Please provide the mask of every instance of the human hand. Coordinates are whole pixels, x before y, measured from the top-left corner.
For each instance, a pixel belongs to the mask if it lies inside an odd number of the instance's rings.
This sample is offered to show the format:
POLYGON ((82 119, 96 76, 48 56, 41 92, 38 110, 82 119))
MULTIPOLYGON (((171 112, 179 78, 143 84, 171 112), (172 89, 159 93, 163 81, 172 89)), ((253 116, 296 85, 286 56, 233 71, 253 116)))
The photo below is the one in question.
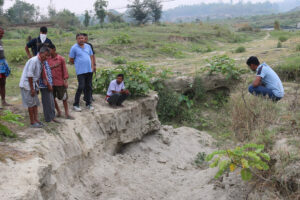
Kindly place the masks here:
POLYGON ((51 93, 53 91, 53 87, 50 85, 48 85, 48 89, 51 93))
POLYGON ((67 88, 68 88, 68 81, 66 80, 64 80, 64 87, 67 88))
POLYGON ((32 88, 30 92, 32 97, 34 97, 36 95, 36 91, 33 89, 32 88))

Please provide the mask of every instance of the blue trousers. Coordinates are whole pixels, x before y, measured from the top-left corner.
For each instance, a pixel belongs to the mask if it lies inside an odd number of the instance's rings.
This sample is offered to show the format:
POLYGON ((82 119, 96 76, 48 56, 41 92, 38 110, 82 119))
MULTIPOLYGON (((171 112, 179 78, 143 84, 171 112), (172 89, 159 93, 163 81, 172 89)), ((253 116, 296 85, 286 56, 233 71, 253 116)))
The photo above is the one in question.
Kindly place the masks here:
POLYGON ((267 88, 263 86, 253 87, 253 85, 250 85, 248 89, 248 91, 252 94, 256 95, 257 96, 261 95, 264 96, 268 95, 269 98, 275 101, 279 101, 281 99, 280 97, 276 97, 273 93, 272 90, 267 88))

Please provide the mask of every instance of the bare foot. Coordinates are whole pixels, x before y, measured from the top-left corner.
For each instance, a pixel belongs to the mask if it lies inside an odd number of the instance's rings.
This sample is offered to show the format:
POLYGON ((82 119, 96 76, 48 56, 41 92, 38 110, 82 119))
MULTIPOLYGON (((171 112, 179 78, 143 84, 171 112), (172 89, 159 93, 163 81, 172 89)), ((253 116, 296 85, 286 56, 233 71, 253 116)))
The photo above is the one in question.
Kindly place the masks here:
POLYGON ((76 119, 74 117, 70 115, 66 115, 66 119, 72 120, 76 119))
POLYGON ((2 106, 12 106, 12 104, 10 104, 5 101, 3 103, 2 101, 2 106))
POLYGON ((54 118, 54 119, 51 120, 56 123, 61 123, 61 122, 54 118))

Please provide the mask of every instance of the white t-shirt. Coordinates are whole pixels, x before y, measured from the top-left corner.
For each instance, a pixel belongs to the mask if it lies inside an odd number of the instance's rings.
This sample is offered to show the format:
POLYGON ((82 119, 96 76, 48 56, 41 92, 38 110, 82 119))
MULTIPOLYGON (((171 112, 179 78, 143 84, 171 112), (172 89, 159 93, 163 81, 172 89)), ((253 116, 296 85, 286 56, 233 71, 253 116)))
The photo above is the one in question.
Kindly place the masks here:
POLYGON ((120 91, 125 89, 125 87, 124 82, 123 82, 119 84, 118 85, 117 80, 112 80, 110 84, 107 92, 107 96, 111 96, 113 95, 112 91, 120 92, 120 91))

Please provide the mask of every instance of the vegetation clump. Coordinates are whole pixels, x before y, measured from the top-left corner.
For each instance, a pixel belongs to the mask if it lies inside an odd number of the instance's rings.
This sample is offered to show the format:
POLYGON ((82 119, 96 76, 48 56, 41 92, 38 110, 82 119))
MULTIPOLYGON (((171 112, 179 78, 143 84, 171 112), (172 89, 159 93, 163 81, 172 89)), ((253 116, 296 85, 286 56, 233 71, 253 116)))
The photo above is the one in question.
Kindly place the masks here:
POLYGON ((226 76, 229 79, 239 79, 241 74, 243 71, 239 69, 235 66, 235 61, 227 56, 228 55, 224 55, 220 56, 214 56, 212 59, 206 60, 208 64, 209 65, 202 70, 207 71, 208 71, 210 75, 214 74, 214 73, 218 74, 222 74, 226 76))
POLYGON ((133 43, 129 35, 125 33, 121 33, 120 35, 116 36, 111 39, 110 44, 119 44, 123 45, 125 44, 129 44, 133 43))
POLYGON ((235 53, 242 53, 246 51, 246 48, 242 46, 238 47, 235 51, 235 53))
POLYGON ((116 64, 126 64, 127 62, 126 58, 122 57, 118 56, 120 57, 116 57, 113 59, 113 63, 116 64))
POLYGON ((207 162, 211 161, 215 157, 216 157, 210 165, 211 169, 218 166, 219 170, 215 176, 215 178, 218 178, 228 171, 233 172, 238 168, 242 168, 240 173, 243 180, 247 181, 251 180, 253 176, 254 170, 263 170, 265 171, 269 169, 268 161, 270 161, 270 157, 268 153, 263 153, 264 145, 259 145, 250 143, 245 145, 241 147, 237 147, 234 149, 222 150, 216 151, 206 157, 207 162))

